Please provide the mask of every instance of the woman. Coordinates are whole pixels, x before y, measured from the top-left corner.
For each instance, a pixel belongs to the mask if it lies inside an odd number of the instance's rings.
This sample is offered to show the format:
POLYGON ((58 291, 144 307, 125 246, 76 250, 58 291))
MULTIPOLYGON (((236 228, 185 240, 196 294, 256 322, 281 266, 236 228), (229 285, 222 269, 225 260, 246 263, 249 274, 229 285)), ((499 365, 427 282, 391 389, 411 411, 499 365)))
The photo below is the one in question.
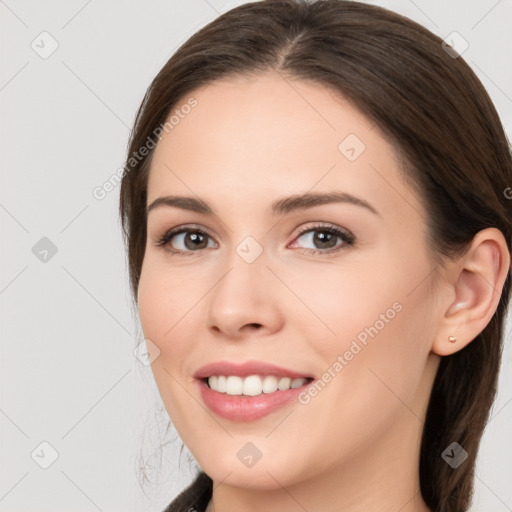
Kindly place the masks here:
POLYGON ((192 36, 170 59, 150 85, 136 118, 121 188, 120 207, 132 286, 149 352, 156 354, 151 365, 159 391, 173 425, 201 468, 196 480, 167 507, 166 511, 348 511, 463 512, 470 506, 478 447, 496 391, 504 318, 510 293, 511 207, 506 191, 512 182, 512 156, 498 116, 480 81, 457 53, 420 25, 384 9, 355 2, 329 1, 269 0, 242 5, 222 15, 192 36))

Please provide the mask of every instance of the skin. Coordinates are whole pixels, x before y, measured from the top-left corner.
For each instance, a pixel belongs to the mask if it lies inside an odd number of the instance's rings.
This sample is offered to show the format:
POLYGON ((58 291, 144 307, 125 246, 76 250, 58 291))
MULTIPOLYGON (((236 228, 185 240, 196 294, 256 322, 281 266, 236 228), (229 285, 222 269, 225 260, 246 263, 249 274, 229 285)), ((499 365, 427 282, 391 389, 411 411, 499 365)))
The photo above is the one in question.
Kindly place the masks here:
POLYGON ((375 125, 343 98, 318 85, 268 72, 251 78, 222 79, 194 92, 198 105, 159 141, 153 156, 148 185, 148 204, 161 196, 173 194, 202 198, 217 214, 212 216, 166 206, 152 210, 148 215, 146 252, 139 285, 138 304, 144 335, 161 350, 152 367, 158 390, 176 430, 203 470, 214 480, 213 499, 208 510, 225 511, 419 512, 429 510, 419 494, 419 449, 426 408, 440 357, 461 349, 483 329, 494 314, 510 260, 501 232, 491 228, 479 233, 464 258, 436 266, 431 249, 425 245, 427 212, 413 189, 403 181, 393 147, 375 125), (241 423, 217 417, 203 403, 192 374, 203 365, 220 360, 234 361, 263 360, 321 378, 363 330, 375 324, 397 302, 402 308, 307 405, 294 402, 255 422, 241 423), (273 217, 270 203, 288 195, 342 190, 367 201, 378 213, 349 203, 330 203, 273 217), (298 229, 319 224, 348 229, 356 238, 353 246, 336 237, 332 243, 339 251, 328 253, 311 238, 323 229, 298 236, 298 229), (209 234, 200 253, 179 234, 163 248, 154 245, 168 229, 191 224, 198 225, 209 234), (254 238, 264 251, 253 263, 247 263, 235 250, 248 235, 254 238), (351 162, 337 147, 350 134, 355 134, 367 147, 351 162), (245 467, 236 454, 249 441, 263 454, 253 467, 245 467), (188 251, 188 255, 172 254, 169 249, 188 251), (449 335, 457 336, 457 343, 448 342, 449 335))

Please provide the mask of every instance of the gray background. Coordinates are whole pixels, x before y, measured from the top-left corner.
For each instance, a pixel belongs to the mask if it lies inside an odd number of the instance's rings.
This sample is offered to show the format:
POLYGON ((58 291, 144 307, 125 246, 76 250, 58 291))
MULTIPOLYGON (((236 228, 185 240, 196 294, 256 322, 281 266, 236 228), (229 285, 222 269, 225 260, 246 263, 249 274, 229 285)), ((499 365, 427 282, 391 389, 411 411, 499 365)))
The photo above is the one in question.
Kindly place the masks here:
MULTIPOLYGON (((174 433, 164 436, 166 417, 149 368, 138 362, 132 350, 142 339, 139 323, 131 308, 126 267, 117 213, 119 186, 98 201, 92 191, 110 178, 123 164, 130 127, 147 86, 176 48, 200 27, 240 2, 206 1, 154 1, 88 0, 48 1, 0 0, 1 29, 2 181, 0 203, 2 253, 0 282, 1 320, 1 451, 0 511, 161 511, 190 480, 185 452, 178 467, 180 440, 166 444, 162 461, 156 451, 160 440, 172 441, 174 433), (142 493, 137 479, 139 447, 143 448, 150 482, 142 493), (53 54, 43 59, 40 53, 50 50, 53 39, 59 46, 53 54), (51 462, 54 452, 59 456, 46 470, 40 466, 51 462), (47 240, 39 241, 46 236, 57 250, 53 256, 47 240)), ((376 3, 405 14, 444 38, 455 30, 470 44, 463 56, 475 70, 494 101, 510 137, 512 131, 511 0, 462 1, 390 0, 376 3)), ((512 510, 511 462, 512 454, 512 389, 509 323, 498 397, 484 437, 478 463, 474 512, 503 512, 512 510)))

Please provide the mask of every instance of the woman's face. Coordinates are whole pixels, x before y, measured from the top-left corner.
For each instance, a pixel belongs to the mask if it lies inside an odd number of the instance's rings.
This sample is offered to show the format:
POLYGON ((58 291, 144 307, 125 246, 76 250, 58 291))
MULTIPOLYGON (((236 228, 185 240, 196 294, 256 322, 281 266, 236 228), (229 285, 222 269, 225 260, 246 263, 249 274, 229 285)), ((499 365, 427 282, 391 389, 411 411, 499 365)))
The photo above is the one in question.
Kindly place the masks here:
POLYGON ((302 81, 287 81, 277 74, 267 73, 255 78, 217 81, 185 98, 176 118, 155 149, 148 184, 148 205, 165 196, 181 196, 189 200, 161 202, 148 211, 147 242, 137 298, 144 335, 161 351, 152 366, 157 385, 172 422, 203 470, 215 480, 255 488, 278 488, 350 467, 353 474, 370 464, 388 474, 391 463, 410 473, 411 466, 403 463, 417 452, 425 410, 439 358, 430 351, 440 310, 426 241, 426 214, 415 192, 402 180, 393 149, 374 125, 349 103, 323 87, 302 81), (158 242, 174 227, 180 231, 159 247, 158 242), (213 380, 211 390, 202 377, 224 376, 213 380), (203 368, 216 362, 222 366, 203 368))

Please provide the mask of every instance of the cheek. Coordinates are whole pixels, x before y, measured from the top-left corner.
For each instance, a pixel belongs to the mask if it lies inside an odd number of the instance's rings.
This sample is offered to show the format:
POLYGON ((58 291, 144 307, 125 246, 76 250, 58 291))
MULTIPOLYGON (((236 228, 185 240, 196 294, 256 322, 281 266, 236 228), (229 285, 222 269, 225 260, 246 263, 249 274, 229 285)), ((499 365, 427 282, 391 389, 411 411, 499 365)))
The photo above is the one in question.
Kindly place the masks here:
MULTIPOLYGON (((435 330, 435 312, 428 287, 430 267, 426 259, 422 261, 420 257, 413 261, 400 260, 397 254, 395 259, 391 257, 373 258, 374 264, 361 263, 361 268, 350 265, 350 272, 331 266, 317 272, 314 277, 303 278, 301 284, 297 283, 297 295, 307 297, 307 307, 318 315, 322 322, 314 318, 312 322, 302 326, 311 349, 323 364, 321 370, 326 381, 330 379, 329 373, 337 375, 328 386, 332 394, 328 401, 339 401, 343 396, 344 410, 360 411, 364 420, 364 411, 383 411, 397 406, 402 407, 399 397, 405 401, 412 400, 416 388, 420 385, 435 330)), ((336 418, 340 411, 332 411, 336 418)))
POLYGON ((183 390, 184 383, 180 372, 183 362, 187 360, 190 344, 185 336, 178 336, 186 326, 187 319, 186 312, 191 306, 185 307, 188 301, 184 298, 185 294, 177 292, 182 284, 172 278, 166 273, 146 261, 144 265, 139 283, 138 302, 139 315, 145 339, 149 339, 156 346, 160 352, 157 358, 152 362, 151 367, 155 382, 163 403, 174 426, 181 432, 185 430, 184 426, 190 421, 190 412, 183 406, 190 398, 183 390))
POLYGON ((402 417, 406 425, 416 424, 423 415, 421 397, 425 398, 428 388, 424 385, 424 371, 428 356, 429 322, 425 312, 423 300, 426 294, 421 289, 408 296, 396 292, 368 295, 359 303, 362 307, 361 311, 357 311, 355 299, 330 319, 332 325, 337 326, 339 332, 337 338, 325 336, 312 347, 325 363, 316 396, 304 397, 304 422, 309 418, 316 418, 316 425, 311 429, 321 439, 340 439, 348 441, 335 446, 319 442, 316 448, 320 459, 326 462, 345 458, 351 450, 356 450, 375 442, 382 432, 393 430, 402 417))
POLYGON ((370 332, 389 330, 388 325, 395 322, 406 299, 404 291, 407 286, 408 276, 393 273, 392 265, 388 265, 376 256, 372 261, 349 261, 345 264, 318 266, 314 271, 296 268, 286 272, 286 283, 292 282, 292 287, 297 296, 301 298, 308 311, 304 310, 300 317, 289 318, 291 323, 306 323, 301 318, 308 319, 308 323, 300 327, 309 327, 308 335, 304 338, 315 342, 314 346, 327 355, 334 350, 349 349, 350 341, 356 338, 363 342, 370 337, 370 332), (293 273, 301 276, 292 281, 293 273), (325 342, 318 342, 319 338, 325 342))
POLYGON ((191 310, 207 289, 202 290, 202 281, 200 277, 189 272, 177 270, 162 264, 150 257, 144 262, 139 283, 138 302, 139 314, 145 337, 151 339, 159 346, 160 350, 165 351, 167 346, 179 347, 177 335, 187 321, 191 310))
POLYGON ((348 252, 344 258, 335 263, 319 265, 312 271, 298 265, 287 272, 288 282, 293 282, 293 289, 312 313, 317 317, 316 326, 321 328, 322 338, 330 341, 322 345, 327 353, 334 346, 338 351, 353 339, 358 338, 364 343, 365 339, 385 338, 393 332, 397 335, 389 341, 396 344, 405 343, 404 336, 412 328, 418 339, 418 330, 422 335, 427 334, 424 330, 419 331, 421 325, 429 325, 431 314, 432 299, 427 288, 432 270, 419 235, 395 239, 391 236, 371 249, 348 252), (300 276, 292 281, 292 273, 300 276))
POLYGON ((170 415, 180 400, 188 400, 190 396, 182 396, 182 386, 190 383, 183 380, 190 378, 190 362, 198 350, 197 341, 205 333, 200 331, 204 327, 200 326, 202 299, 212 285, 196 272, 164 264, 151 254, 144 262, 138 287, 138 309, 145 340, 148 339, 158 347, 160 353, 151 366, 158 388, 170 415))

